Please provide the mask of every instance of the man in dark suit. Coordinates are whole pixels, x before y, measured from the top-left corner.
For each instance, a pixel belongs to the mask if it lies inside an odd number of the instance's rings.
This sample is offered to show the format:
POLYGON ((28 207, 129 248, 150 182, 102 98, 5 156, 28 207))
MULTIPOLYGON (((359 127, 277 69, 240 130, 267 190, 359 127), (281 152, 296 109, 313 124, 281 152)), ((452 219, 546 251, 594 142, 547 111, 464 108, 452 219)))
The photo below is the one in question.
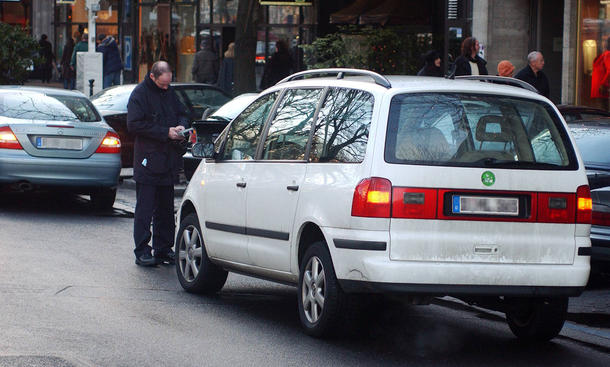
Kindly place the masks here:
POLYGON ((536 88, 540 94, 548 98, 550 94, 550 89, 548 79, 542 70, 544 66, 544 59, 543 54, 537 51, 534 51, 528 54, 528 65, 526 66, 515 75, 515 78, 525 81, 536 88))
POLYGON ((135 135, 134 152, 134 179, 136 183, 136 206, 134 218, 135 263, 142 266, 152 266, 162 263, 175 263, 173 250, 175 226, 174 217, 174 184, 182 157, 182 148, 178 143, 184 139, 180 133, 189 125, 188 114, 185 108, 179 101, 170 83, 172 79, 172 72, 168 62, 159 61, 154 63, 148 76, 134 90, 129 98, 127 120, 128 131, 135 135), (153 228, 152 239, 152 249, 148 244, 151 238, 151 219, 153 228))

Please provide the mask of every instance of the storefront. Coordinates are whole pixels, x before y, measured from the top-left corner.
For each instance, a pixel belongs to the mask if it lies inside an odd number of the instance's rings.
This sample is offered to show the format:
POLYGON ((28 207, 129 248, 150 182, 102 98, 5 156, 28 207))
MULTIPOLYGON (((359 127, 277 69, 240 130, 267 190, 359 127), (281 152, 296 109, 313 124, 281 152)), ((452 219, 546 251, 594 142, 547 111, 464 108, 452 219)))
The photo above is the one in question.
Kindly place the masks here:
POLYGON ((0 22, 6 23, 12 25, 19 26, 27 29, 31 24, 31 11, 32 9, 31 0, 0 0, 0 22))

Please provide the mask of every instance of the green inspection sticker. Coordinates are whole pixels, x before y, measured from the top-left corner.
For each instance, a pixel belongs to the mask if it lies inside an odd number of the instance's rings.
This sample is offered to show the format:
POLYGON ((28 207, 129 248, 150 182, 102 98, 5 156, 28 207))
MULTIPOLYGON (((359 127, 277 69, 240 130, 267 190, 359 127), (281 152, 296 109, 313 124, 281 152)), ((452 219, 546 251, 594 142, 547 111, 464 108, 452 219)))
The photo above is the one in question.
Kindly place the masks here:
POLYGON ((482 173, 481 179, 482 183, 486 186, 492 186, 495 182, 495 175, 490 171, 486 171, 482 173))

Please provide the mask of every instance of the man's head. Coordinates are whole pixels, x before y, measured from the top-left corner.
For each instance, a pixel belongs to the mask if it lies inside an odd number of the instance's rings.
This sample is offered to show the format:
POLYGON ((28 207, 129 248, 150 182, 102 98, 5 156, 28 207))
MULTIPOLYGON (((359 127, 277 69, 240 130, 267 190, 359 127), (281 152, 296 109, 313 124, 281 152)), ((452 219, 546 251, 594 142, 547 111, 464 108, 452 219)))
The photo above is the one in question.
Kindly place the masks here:
POLYGON ((536 73, 542 70, 544 66, 544 59, 543 54, 537 51, 532 51, 534 52, 529 53, 527 59, 528 59, 528 63, 532 70, 536 73))
POLYGON ((98 41, 100 41, 100 42, 104 40, 106 37, 106 35, 102 33, 103 34, 99 34, 98 37, 98 41))
POLYGON ((88 35, 87 33, 83 33, 81 36, 81 41, 86 42, 88 42, 88 35))
POLYGON ((150 77, 153 81, 159 88, 167 90, 168 89, 172 79, 172 72, 170 67, 168 63, 164 61, 158 61, 153 64, 150 74, 150 77))

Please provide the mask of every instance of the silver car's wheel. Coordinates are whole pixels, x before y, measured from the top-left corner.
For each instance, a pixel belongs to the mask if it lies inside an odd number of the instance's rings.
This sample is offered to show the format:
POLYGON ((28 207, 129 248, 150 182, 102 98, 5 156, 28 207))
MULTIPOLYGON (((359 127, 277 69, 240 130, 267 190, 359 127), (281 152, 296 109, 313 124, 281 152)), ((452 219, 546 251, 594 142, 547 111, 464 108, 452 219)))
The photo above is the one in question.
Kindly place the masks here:
POLYGON ((197 228, 193 225, 188 225, 182 232, 182 236, 179 243, 178 258, 180 271, 184 279, 188 282, 193 282, 198 275, 202 260, 202 244, 201 237, 197 228))
POLYGON ((302 279, 302 300, 304 313, 308 321, 313 324, 317 323, 323 311, 326 292, 326 282, 324 268, 320 259, 316 255, 315 257, 310 258, 305 268, 304 275, 302 279))

